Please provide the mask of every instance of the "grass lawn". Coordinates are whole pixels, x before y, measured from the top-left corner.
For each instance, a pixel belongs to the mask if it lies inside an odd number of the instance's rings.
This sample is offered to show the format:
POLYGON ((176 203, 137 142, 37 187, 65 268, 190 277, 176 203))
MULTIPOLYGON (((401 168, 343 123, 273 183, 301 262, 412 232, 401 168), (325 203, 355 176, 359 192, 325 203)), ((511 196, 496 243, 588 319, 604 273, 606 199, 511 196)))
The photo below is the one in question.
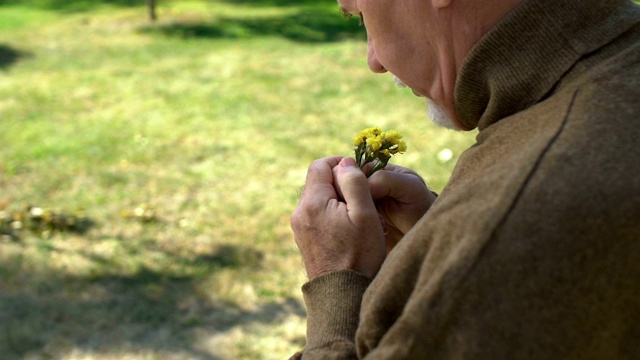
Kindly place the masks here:
POLYGON ((149 24, 143 1, 0 0, 0 330, 0 353, 4 359, 283 359, 304 345, 305 313, 299 288, 306 279, 288 223, 309 163, 320 156, 352 153, 351 138, 362 128, 377 125, 403 132, 409 151, 391 161, 420 171, 434 190, 442 189, 459 154, 474 141, 475 133, 462 134, 436 128, 425 119, 423 101, 394 85, 390 75, 372 75, 367 68, 364 32, 356 20, 342 20, 333 0, 323 1, 159 1, 157 24, 149 24))

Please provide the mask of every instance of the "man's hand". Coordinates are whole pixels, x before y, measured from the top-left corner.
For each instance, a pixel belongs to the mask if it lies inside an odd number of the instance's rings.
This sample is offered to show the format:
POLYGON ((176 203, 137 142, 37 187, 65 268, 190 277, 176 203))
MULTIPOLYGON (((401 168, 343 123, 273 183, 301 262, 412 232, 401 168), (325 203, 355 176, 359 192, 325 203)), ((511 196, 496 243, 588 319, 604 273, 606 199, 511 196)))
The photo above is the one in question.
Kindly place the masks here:
POLYGON ((374 173, 369 179, 369 186, 383 225, 388 251, 391 251, 402 238, 423 216, 436 198, 419 175, 410 169, 388 163, 384 170, 374 173))
POLYGON ((315 160, 309 168, 305 187, 298 206, 291 217, 291 224, 297 245, 301 252, 308 276, 310 280, 326 272, 350 269, 374 279, 386 256, 385 238, 378 213, 371 194, 367 178, 357 166, 354 159, 338 156, 315 160), (335 190, 340 188, 341 196, 335 190))

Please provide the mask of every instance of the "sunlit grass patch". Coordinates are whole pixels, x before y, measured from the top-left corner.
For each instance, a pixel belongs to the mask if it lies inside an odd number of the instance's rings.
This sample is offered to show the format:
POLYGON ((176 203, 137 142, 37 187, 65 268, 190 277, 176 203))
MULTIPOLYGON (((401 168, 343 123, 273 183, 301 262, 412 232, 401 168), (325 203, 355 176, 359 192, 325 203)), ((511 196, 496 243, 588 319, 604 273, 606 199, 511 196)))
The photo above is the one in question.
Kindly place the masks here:
POLYGON ((28 27, 31 26, 40 26, 48 21, 53 21, 58 18, 54 13, 41 9, 24 6, 18 6, 19 2, 14 2, 15 6, 4 6, 0 7, 0 31, 10 31, 28 27))

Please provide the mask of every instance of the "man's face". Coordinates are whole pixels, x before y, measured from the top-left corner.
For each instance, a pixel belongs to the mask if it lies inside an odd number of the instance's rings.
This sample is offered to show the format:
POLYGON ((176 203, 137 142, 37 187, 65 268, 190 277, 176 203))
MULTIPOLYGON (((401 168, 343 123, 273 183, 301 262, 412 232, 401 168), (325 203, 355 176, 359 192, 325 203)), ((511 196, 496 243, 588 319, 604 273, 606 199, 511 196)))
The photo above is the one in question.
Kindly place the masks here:
POLYGON ((452 57, 446 56, 448 50, 441 44, 446 35, 440 29, 446 27, 441 25, 447 23, 447 19, 443 18, 443 13, 435 11, 431 1, 427 0, 338 0, 340 7, 349 13, 362 16, 367 31, 368 41, 368 66, 374 72, 379 73, 390 72, 414 91, 416 95, 426 97, 438 105, 441 109, 453 104, 451 97, 453 92, 451 73, 446 70, 452 66, 447 66, 452 57))

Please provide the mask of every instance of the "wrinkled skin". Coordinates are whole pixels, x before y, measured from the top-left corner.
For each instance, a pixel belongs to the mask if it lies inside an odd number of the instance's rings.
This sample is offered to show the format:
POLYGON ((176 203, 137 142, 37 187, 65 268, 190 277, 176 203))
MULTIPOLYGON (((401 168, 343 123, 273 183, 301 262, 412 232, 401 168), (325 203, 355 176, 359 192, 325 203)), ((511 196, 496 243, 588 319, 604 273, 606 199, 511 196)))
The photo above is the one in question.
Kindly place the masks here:
POLYGON ((378 171, 368 179, 352 158, 333 156, 314 161, 309 168, 305 187, 298 206, 291 217, 291 225, 306 268, 309 280, 327 272, 349 269, 359 272, 371 278, 375 277, 388 253, 426 212, 435 198, 423 181, 415 172, 399 166, 388 165, 388 170, 378 171))

